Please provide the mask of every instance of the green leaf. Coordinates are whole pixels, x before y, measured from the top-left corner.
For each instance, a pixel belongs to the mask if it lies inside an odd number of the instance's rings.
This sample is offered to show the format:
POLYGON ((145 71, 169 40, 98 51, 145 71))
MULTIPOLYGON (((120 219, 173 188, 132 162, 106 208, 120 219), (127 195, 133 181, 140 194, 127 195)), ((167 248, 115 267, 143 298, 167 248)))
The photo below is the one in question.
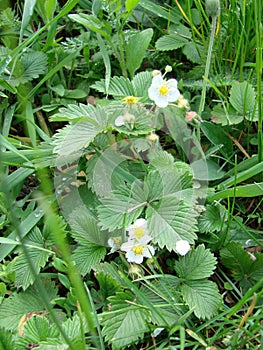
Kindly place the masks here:
POLYGON ((127 12, 131 12, 136 6, 139 2, 141 0, 126 0, 125 3, 126 10, 127 12))
POLYGON ((110 84, 111 70, 111 64, 109 54, 106 46, 100 34, 97 33, 97 39, 100 49, 104 63, 105 67, 105 82, 106 94, 108 94, 109 84, 110 84))
POLYGON ((30 20, 33 13, 36 2, 36 0, 25 0, 24 4, 24 8, 23 13, 21 27, 21 35, 22 33, 28 25, 30 20))
POLYGON ((134 222, 138 218, 142 211, 146 202, 139 202, 134 199, 127 196, 119 195, 115 194, 108 198, 103 198, 101 201, 102 204, 98 207, 98 216, 100 223, 99 223, 102 229, 107 229, 110 231, 123 227, 124 223, 127 227, 134 222))
POLYGON ((104 27, 105 27, 104 23, 99 20, 96 16, 92 15, 88 15, 84 13, 79 13, 81 14, 70 14, 68 15, 70 19, 76 22, 81 24, 85 27, 89 28, 91 30, 101 35, 110 41, 110 36, 107 32, 104 27))
POLYGON ((187 39, 183 37, 178 34, 168 34, 170 35, 166 35, 158 39, 156 43, 156 48, 159 50, 164 51, 175 50, 182 47, 188 43, 189 42, 188 39, 187 39))
POLYGON ((221 107, 221 105, 217 105, 213 108, 212 112, 212 116, 211 121, 217 124, 221 124, 222 126, 229 125, 233 125, 241 123, 243 120, 244 119, 243 116, 239 116, 234 109, 230 108, 229 111, 228 111, 221 107))
MULTIPOLYGON (((24 291, 26 289, 27 289, 29 285, 33 284, 35 280, 35 275, 28 264, 28 261, 24 254, 22 254, 14 260, 12 265, 13 269, 12 269, 16 274, 15 281, 15 285, 18 287, 22 287, 24 291)), ((29 248, 27 248, 28 250, 28 255, 33 265, 34 265, 35 273, 39 274, 41 267, 44 267, 50 255, 50 254, 44 251, 37 250, 29 248)))
POLYGON ((65 333, 70 340, 76 339, 77 338, 80 340, 82 336, 82 331, 82 327, 84 328, 83 330, 86 331, 87 331, 87 326, 84 318, 83 317, 81 321, 78 314, 73 314, 75 315, 71 318, 68 318, 64 323, 63 321, 62 327, 65 333), (84 324, 83 322, 84 320, 84 324))
POLYGON ((103 329, 102 333, 106 340, 110 342, 114 347, 121 348, 126 347, 131 344, 138 341, 141 338, 143 338, 145 332, 149 331, 148 322, 150 318, 150 314, 141 305, 137 303, 134 294, 129 291, 124 292, 119 292, 114 296, 108 298, 111 306, 111 312, 103 312, 100 316, 101 322, 103 326, 103 329))
POLYGON ((179 292, 180 279, 174 276, 169 275, 165 275, 159 276, 158 280, 147 281, 147 283, 141 286, 140 290, 144 297, 148 299, 146 300, 152 304, 153 310, 151 310, 151 322, 161 327, 173 326, 176 322, 177 323, 181 315, 185 312, 185 308, 183 305, 180 290, 179 292), (159 312, 153 312, 154 308, 159 312))
POLYGON ((223 145, 223 146, 220 150, 224 156, 228 157, 228 153, 231 152, 233 147, 231 139, 228 137, 222 127, 205 121, 201 123, 201 129, 207 138, 211 141, 213 145, 223 145))
POLYGON ((193 206, 180 201, 175 196, 170 198, 163 198, 158 206, 153 204, 147 210, 146 214, 149 221, 149 230, 150 234, 153 238, 153 243, 157 243, 162 249, 164 246, 170 251, 175 249, 175 245, 178 240, 186 240, 193 244, 197 237, 195 233, 196 229, 196 214, 193 209, 193 206))
POLYGON ((245 81, 243 82, 234 82, 231 89, 230 94, 230 102, 235 109, 243 116, 245 116, 252 112, 253 109, 255 104, 255 91, 252 85, 245 81))
MULTIPOLYGON (((213 160, 209 158, 205 159, 201 159, 197 161, 191 162, 191 166, 194 172, 196 181, 197 180, 206 181, 211 181, 215 180, 220 179, 224 176, 225 172, 221 170, 221 166, 220 166, 213 160)), ((220 149, 224 147, 223 146, 219 145, 221 146, 216 146, 220 149)))
POLYGON ((240 243, 231 242, 220 251, 220 255, 222 263, 230 270, 232 275, 236 281, 239 281, 241 286, 246 290, 253 286, 259 279, 263 278, 263 255, 261 254, 250 255, 241 245, 240 243))
POLYGON ((36 138, 37 138, 36 134, 36 130, 34 116, 32 105, 33 104, 29 101, 27 101, 24 108, 23 107, 23 111, 25 114, 25 118, 29 137, 33 147, 36 147, 36 138))
MULTIPOLYGON (((135 95, 133 86, 132 85, 131 81, 127 78, 121 77, 115 77, 117 76, 110 78, 110 81, 108 89, 108 94, 113 96, 120 97, 133 96, 135 95)), ((106 94, 107 92, 107 88, 106 84, 105 79, 101 79, 101 80, 96 82, 95 84, 91 85, 91 87, 98 91, 106 94)))
MULTIPOLYGON (((22 238, 26 236, 36 224, 40 221, 44 214, 44 212, 39 210, 39 208, 36 209, 36 210, 31 213, 22 221, 20 225, 20 229, 22 233, 22 238)), ((17 245, 13 245, 7 244, 9 245, 2 244, 0 247, 0 261, 4 259, 16 246, 17 245)), ((10 239, 16 240, 17 236, 17 231, 16 229, 10 233, 8 237, 10 239)))
POLYGON ((227 216, 227 212, 224 207, 219 204, 215 204, 213 205, 207 205, 205 210, 203 214, 199 217, 198 224, 199 230, 201 233, 205 233, 207 234, 215 232, 219 232, 222 228, 224 224, 225 220, 227 216))
POLYGON ((94 243, 87 243, 84 245, 82 245, 77 248, 73 253, 72 257, 75 262, 79 272, 84 276, 90 272, 105 256, 107 251, 106 248, 101 246, 94 243))
POLYGON ((247 198, 258 196, 262 196, 263 194, 263 182, 259 183, 249 184, 248 185, 240 186, 223 190, 209 196, 209 201, 212 201, 230 197, 249 197, 247 198))
POLYGON ((200 45, 198 45, 193 42, 189 42, 184 45, 183 50, 182 50, 184 55, 186 55, 187 59, 194 63, 200 63, 201 59, 200 53, 203 53, 203 47, 200 45))
POLYGON ((141 97, 145 99, 148 99, 148 90, 151 84, 152 80, 152 76, 151 72, 147 71, 143 72, 141 72, 135 75, 133 79, 132 80, 132 84, 134 91, 134 96, 139 97, 141 97))
POLYGON ((51 19, 52 19, 56 8, 57 2, 56 0, 37 0, 37 7, 36 7, 40 16, 41 16, 45 23, 49 23, 51 19))
POLYGON ((169 22, 174 23, 178 25, 180 19, 177 12, 173 13, 173 12, 168 10, 164 8, 158 4, 151 0, 140 0, 140 5, 148 11, 161 18, 163 18, 167 20, 169 22))
POLYGON ((218 290, 217 285, 213 282, 205 279, 203 280, 194 280, 188 281, 182 285, 181 289, 182 291, 183 298, 188 305, 190 309, 193 309, 195 315, 199 318, 203 319, 207 318, 208 319, 212 317, 216 312, 221 302, 221 296, 218 290))
POLYGON ((61 129, 55 134, 54 145, 54 153, 58 153, 61 157, 65 157, 76 154, 79 159, 80 155, 79 151, 88 146, 94 139, 97 134, 103 131, 103 126, 99 125, 94 125, 90 119, 86 119, 79 122, 75 124, 70 124, 65 127, 61 129))
POLYGON ((90 105, 85 105, 81 103, 77 104, 70 104, 65 107, 60 108, 58 112, 50 117, 51 122, 52 121, 60 121, 77 122, 83 119, 87 121, 89 117, 92 121, 93 120, 94 125, 97 123, 101 123, 104 125, 107 119, 107 114, 106 114, 104 109, 100 107, 99 106, 95 108, 95 107, 89 104, 90 105), (86 117, 88 118, 87 119, 84 118, 86 117))
POLYGON ((203 279, 207 277, 210 277, 214 270, 216 266, 216 259, 209 249, 205 249, 205 247, 203 244, 198 246, 195 250, 190 251, 185 257, 180 257, 178 262, 175 263, 175 269, 180 278, 187 280, 198 280, 203 279))
POLYGON ((126 47, 126 65, 131 77, 133 77, 133 76, 135 72, 140 66, 142 62, 144 56, 153 35, 153 28, 149 28, 142 31, 140 31, 131 37, 126 47))
MULTIPOLYGON (((19 322, 22 316, 30 312, 42 312, 46 310, 46 308, 44 304, 41 296, 34 284, 25 291, 18 293, 14 293, 8 298, 4 300, 0 307, 0 326, 10 330, 16 331, 18 327, 19 322)), ((46 290, 48 302, 50 302, 57 297, 57 289, 54 282, 46 280, 42 287, 46 290)))
POLYGON ((83 208, 77 208, 69 215, 68 220, 73 231, 71 234, 73 238, 81 244, 86 244, 84 243, 91 242, 102 246, 107 245, 107 241, 109 237, 109 233, 107 231, 103 231, 99 229, 97 220, 89 215, 88 211, 83 208))
POLYGON ((15 346, 14 340, 11 333, 5 329, 4 328, 0 328, 0 350, 15 350, 14 344, 15 346))
POLYGON ((30 52, 26 52, 18 62, 15 67, 14 72, 11 78, 11 82, 12 82, 14 86, 18 86, 19 84, 23 84, 34 79, 38 78, 39 76, 40 75, 45 73, 47 68, 47 55, 44 53, 40 51, 28 51, 30 52))
POLYGON ((28 344, 40 343, 43 341, 50 339, 55 339, 59 337, 59 333, 57 328, 54 324, 50 324, 48 320, 47 319, 43 317, 38 315, 33 315, 35 316, 30 317, 25 323, 23 327, 23 337, 19 338, 16 342, 16 345, 26 348, 28 344))
POLYGON ((116 292, 120 292, 121 287, 117 280, 110 275, 105 272, 100 272, 95 274, 95 276, 99 284, 100 288, 98 293, 105 305, 105 307, 108 302, 107 298, 116 294, 116 292))

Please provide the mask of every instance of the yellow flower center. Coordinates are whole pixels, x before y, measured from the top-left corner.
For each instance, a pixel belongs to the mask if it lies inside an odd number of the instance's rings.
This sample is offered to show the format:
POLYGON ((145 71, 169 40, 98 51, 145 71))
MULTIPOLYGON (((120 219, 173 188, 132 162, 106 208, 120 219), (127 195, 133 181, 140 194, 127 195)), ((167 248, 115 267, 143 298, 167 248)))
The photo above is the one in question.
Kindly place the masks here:
POLYGON ((167 86, 165 85, 163 85, 159 87, 159 94, 163 96, 166 96, 167 95, 169 90, 167 86))
POLYGON ((123 97, 122 102, 126 103, 130 105, 135 104, 138 102, 138 98, 133 96, 128 96, 124 98, 123 97))
POLYGON ((143 246, 139 246, 141 245, 133 247, 133 251, 136 255, 140 255, 143 254, 144 248, 143 250, 143 246))
POLYGON ((116 237, 113 239, 115 244, 118 245, 122 244, 121 243, 121 239, 117 237, 116 237))
POLYGON ((140 238, 144 236, 144 234, 145 234, 143 229, 141 228, 136 228, 135 231, 134 235, 138 238, 140 238))

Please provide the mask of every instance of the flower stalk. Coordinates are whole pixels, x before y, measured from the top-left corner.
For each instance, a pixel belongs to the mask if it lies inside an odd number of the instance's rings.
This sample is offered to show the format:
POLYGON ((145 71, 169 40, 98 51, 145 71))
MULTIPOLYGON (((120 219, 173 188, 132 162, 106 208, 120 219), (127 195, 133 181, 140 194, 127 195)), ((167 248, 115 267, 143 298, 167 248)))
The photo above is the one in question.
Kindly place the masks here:
MULTIPOLYGON (((206 95, 207 80, 209 76, 210 67, 211 63, 212 55, 212 50, 214 42, 215 34, 216 30, 217 18, 221 9, 218 7, 211 12, 211 9, 209 6, 210 2, 208 1, 206 2, 207 6, 207 10, 210 11, 208 14, 212 13, 211 14, 212 16, 211 31, 208 50, 205 70, 202 90, 201 99, 199 107, 198 115, 201 117, 205 105, 206 95)), ((200 129, 198 126, 197 133, 198 140, 200 140, 200 129)), ((215 5, 214 2, 213 5, 215 5)), ((219 5, 219 0, 218 3, 219 5)))

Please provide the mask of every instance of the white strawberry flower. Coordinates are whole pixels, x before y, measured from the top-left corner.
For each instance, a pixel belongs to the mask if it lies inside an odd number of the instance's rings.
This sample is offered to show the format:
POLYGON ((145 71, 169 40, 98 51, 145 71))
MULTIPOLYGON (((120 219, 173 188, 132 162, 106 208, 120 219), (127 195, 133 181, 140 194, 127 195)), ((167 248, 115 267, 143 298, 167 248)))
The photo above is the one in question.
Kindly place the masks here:
POLYGON ((125 256, 126 256, 127 261, 131 263, 141 264, 143 262, 143 258, 150 258, 154 255, 155 251, 155 250, 152 246, 145 244, 136 242, 135 240, 128 240, 127 242, 122 244, 121 246, 121 250, 126 252, 125 256))
POLYGON ((159 75, 154 76, 152 80, 152 84, 148 90, 148 94, 150 99, 153 100, 158 107, 163 108, 167 107, 168 103, 177 101, 177 100, 180 95, 180 93, 177 87, 177 81, 178 80, 174 79, 165 80, 161 74, 157 74, 159 75))
POLYGON ((132 224, 133 225, 128 226, 126 230, 128 231, 129 240, 135 239, 137 242, 141 242, 145 244, 147 244, 152 238, 153 237, 149 236, 147 226, 147 222, 145 219, 142 218, 138 219, 132 224))
POLYGON ((180 240, 176 242, 175 249, 177 253, 183 256, 184 256, 190 251, 191 247, 188 241, 186 240, 180 240))
POLYGON ((115 120, 115 126, 120 127, 118 126, 123 126, 125 125, 133 129, 135 121, 135 116, 127 112, 124 113, 126 114, 118 116, 115 120))
POLYGON ((109 247, 111 248, 110 253, 113 253, 119 249, 122 243, 121 237, 120 236, 118 237, 114 237, 109 239, 108 242, 109 247))

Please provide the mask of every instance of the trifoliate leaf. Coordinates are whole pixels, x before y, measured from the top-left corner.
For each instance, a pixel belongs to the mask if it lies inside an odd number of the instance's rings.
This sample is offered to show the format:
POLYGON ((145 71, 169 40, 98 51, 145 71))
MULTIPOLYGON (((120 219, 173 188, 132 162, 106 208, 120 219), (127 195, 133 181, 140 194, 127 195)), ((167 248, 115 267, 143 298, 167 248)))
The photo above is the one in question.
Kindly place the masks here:
POLYGON ((214 270, 216 266, 216 259, 209 249, 205 249, 205 245, 199 245, 196 249, 191 251, 184 257, 180 257, 178 262, 175 263, 175 269, 179 277, 188 280, 198 280, 203 279, 207 277, 210 277, 214 270))
POLYGON ((154 203, 148 208, 146 213, 149 220, 149 230, 150 234, 153 238, 153 243, 157 243, 162 249, 165 245, 169 251, 175 250, 175 243, 180 240, 186 240, 191 243, 194 243, 194 241, 197 237, 195 233, 196 229, 196 217, 197 213, 194 212, 192 205, 186 204, 182 201, 179 201, 175 196, 170 198, 163 198, 158 205, 154 203))
POLYGON ((263 278, 263 254, 255 254, 254 256, 250 254, 242 247, 240 243, 231 242, 220 251, 220 255, 222 263, 228 268, 230 269, 232 275, 236 281, 239 281, 241 286, 246 290, 251 287, 261 278, 263 278))
POLYGON ((150 319, 150 314, 142 305, 138 304, 133 293, 127 291, 117 293, 116 296, 109 297, 109 301, 111 306, 111 311, 102 313, 100 318, 103 326, 102 333, 106 340, 118 349, 123 348, 127 348, 127 346, 135 342, 139 341, 140 338, 143 338, 145 332, 149 331, 148 323, 150 319))
POLYGON ((234 82, 231 89, 230 94, 230 102, 235 109, 243 116, 245 116, 252 112, 256 100, 255 91, 252 85, 245 81, 243 82, 234 82))
POLYGON ((92 243, 87 243, 86 245, 82 245, 77 248, 73 253, 72 257, 74 261, 75 262, 79 272, 84 276, 90 272, 105 256, 107 251, 105 247, 92 243))
POLYGON ((218 290, 217 285, 213 282, 205 279, 203 280, 194 280, 188 281, 182 285, 181 289, 182 291, 183 298, 188 305, 190 309, 192 309, 197 317, 203 319, 207 318, 208 319, 212 317, 216 312, 221 302, 221 296, 218 290))
POLYGON ((27 52, 22 56, 21 60, 17 61, 13 74, 11 78, 11 81, 13 85, 18 86, 19 84, 23 84, 39 77, 39 75, 44 74, 47 68, 47 58, 46 54, 40 51, 29 51, 31 52, 27 52))
MULTIPOLYGON (((46 310, 46 308, 44 304, 41 296, 38 290, 35 285, 29 287, 26 291, 18 293, 14 293, 8 298, 4 300, 0 307, 0 327, 12 330, 17 330, 19 322, 22 316, 31 312, 42 312, 46 310)), ((55 287, 55 283, 46 280, 43 286, 47 294, 48 301, 50 302, 57 297, 57 288, 55 287)))

